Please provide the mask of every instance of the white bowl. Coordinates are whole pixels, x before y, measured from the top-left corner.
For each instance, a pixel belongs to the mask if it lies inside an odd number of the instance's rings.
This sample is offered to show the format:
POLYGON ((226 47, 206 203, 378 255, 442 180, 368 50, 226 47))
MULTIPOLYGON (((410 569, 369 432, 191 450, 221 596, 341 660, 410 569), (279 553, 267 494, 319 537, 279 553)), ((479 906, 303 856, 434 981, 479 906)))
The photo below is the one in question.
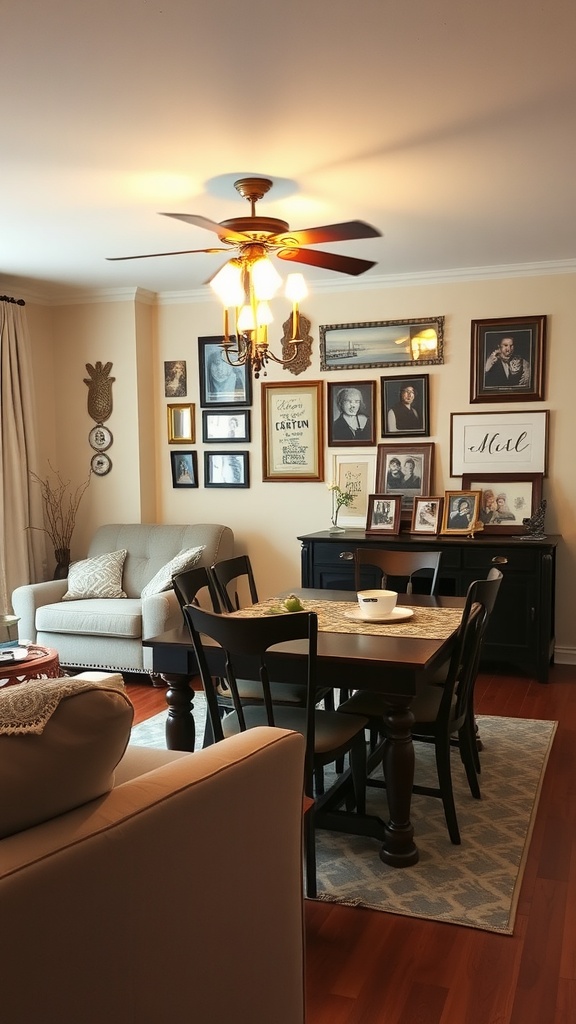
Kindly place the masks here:
POLYGON ((362 591, 357 593, 357 599, 362 615, 367 618, 380 618, 389 614, 393 611, 396 605, 398 596, 397 592, 379 589, 362 591))

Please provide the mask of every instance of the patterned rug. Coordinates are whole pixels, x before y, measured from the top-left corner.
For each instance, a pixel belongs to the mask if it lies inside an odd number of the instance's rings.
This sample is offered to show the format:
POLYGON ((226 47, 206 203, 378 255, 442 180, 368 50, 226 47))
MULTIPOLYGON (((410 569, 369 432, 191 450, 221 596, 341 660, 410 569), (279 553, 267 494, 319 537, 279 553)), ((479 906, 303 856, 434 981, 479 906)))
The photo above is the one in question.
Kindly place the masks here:
MULTIPOLYGON (((420 858, 416 865, 399 870, 384 865, 378 857, 379 841, 327 831, 317 831, 318 899, 403 915, 440 921, 506 934, 513 934, 517 902, 545 770, 556 727, 556 722, 479 716, 478 722, 482 743, 481 802, 471 797, 457 750, 453 751, 453 774, 456 805, 462 841, 461 846, 453 846, 449 841, 440 800, 415 794, 412 800, 412 817, 420 858)), ((132 742, 142 745, 164 747, 165 714, 160 714, 133 729, 132 742)), ((427 784, 435 780, 433 749, 427 744, 417 744, 417 781, 427 784)), ((368 787, 368 812, 385 817, 385 792, 368 787)), ((197 748, 202 742, 205 705, 203 694, 196 694, 197 748)))

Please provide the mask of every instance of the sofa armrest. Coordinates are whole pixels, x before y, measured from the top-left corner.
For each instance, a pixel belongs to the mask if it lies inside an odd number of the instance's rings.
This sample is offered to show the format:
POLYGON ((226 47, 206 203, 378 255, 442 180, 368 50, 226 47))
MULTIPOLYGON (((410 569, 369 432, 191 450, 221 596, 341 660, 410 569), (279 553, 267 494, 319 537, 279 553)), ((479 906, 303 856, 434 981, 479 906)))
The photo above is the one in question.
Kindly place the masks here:
POLYGON ((39 607, 61 601, 68 588, 66 579, 24 585, 13 591, 12 598, 12 606, 15 614, 19 617, 18 629, 20 639, 35 642, 37 637, 36 622, 36 611, 39 607))
POLYGON ((181 609, 174 591, 172 589, 142 599, 142 638, 144 639, 158 635, 168 630, 175 628, 181 624, 183 619, 181 609))

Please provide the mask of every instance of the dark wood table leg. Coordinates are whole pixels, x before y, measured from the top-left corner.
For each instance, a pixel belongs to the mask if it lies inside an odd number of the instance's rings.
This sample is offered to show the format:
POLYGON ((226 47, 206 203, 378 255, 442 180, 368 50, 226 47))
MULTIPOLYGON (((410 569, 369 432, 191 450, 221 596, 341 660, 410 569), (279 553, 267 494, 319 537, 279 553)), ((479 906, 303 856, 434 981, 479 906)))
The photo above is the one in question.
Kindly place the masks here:
POLYGON ((161 677, 167 684, 166 698, 168 706, 168 714, 166 724, 166 742, 168 750, 180 750, 193 752, 195 748, 195 724, 193 714, 194 707, 193 702, 194 690, 189 684, 189 677, 181 674, 161 673, 161 677))
POLYGON ((419 860, 418 851, 413 839, 414 830, 410 820, 411 799, 414 776, 414 750, 411 729, 414 719, 409 707, 400 703, 393 703, 387 698, 388 710, 384 718, 386 734, 383 755, 383 765, 386 782, 386 791, 390 818, 385 824, 385 838, 379 854, 381 861, 395 867, 411 866, 419 860))

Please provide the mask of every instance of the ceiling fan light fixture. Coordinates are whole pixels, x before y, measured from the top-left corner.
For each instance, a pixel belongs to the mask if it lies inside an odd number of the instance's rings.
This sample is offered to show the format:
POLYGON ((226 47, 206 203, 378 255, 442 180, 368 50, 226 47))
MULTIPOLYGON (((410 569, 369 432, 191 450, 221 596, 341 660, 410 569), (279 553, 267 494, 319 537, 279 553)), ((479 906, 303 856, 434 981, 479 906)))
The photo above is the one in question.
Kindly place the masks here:
POLYGON ((241 306, 244 302, 244 297, 243 268, 241 260, 237 259, 232 259, 222 267, 210 282, 211 287, 226 308, 241 306))
POLYGON ((274 297, 276 293, 282 285, 282 279, 270 260, 267 256, 262 256, 251 263, 249 270, 256 299, 264 301, 268 300, 274 297))

